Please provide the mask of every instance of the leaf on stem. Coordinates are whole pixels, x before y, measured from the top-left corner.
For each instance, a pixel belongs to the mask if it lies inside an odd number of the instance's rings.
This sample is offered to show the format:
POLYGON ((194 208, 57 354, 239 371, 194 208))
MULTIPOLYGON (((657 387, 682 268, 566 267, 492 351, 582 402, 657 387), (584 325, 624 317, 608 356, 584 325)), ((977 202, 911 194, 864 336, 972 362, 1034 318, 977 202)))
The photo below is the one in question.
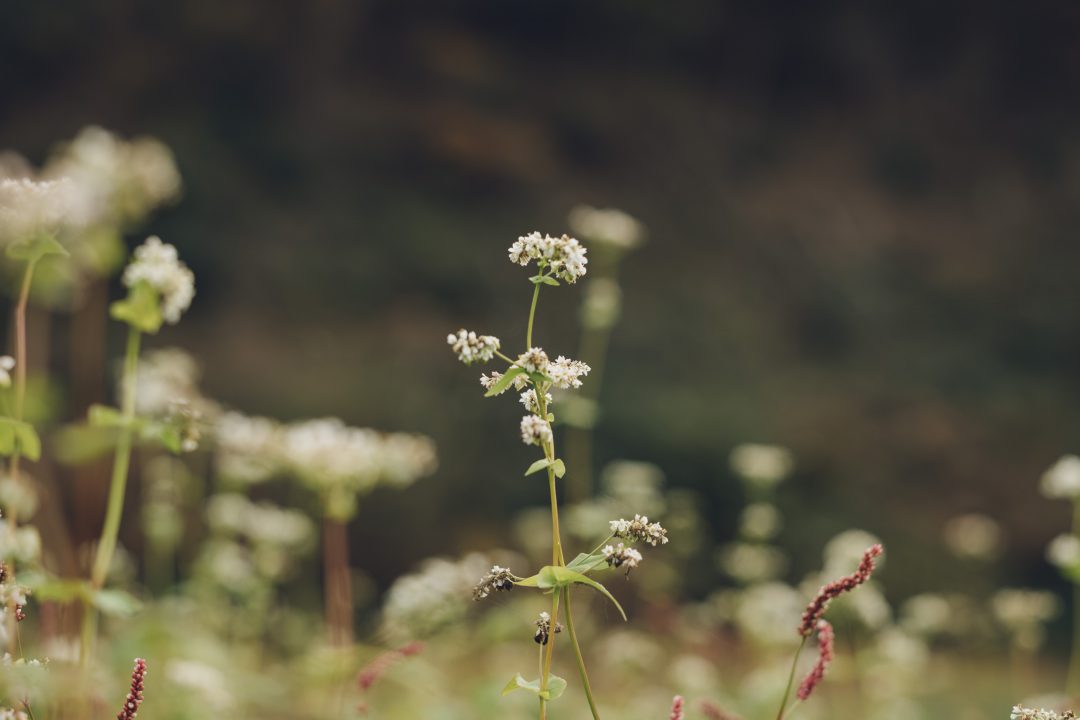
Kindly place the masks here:
POLYGON ((526 681, 519 672, 507 683, 502 692, 504 696, 516 690, 525 690, 535 694, 549 702, 559 698, 563 693, 567 685, 566 680, 554 674, 549 674, 547 690, 540 690, 541 680, 526 681))
POLYGON ((581 573, 564 566, 544 566, 536 576, 537 580, 536 586, 541 589, 548 590, 558 590, 576 583, 583 584, 593 588, 609 599, 616 607, 625 622, 627 617, 622 607, 610 592, 601 584, 581 573))
POLYGON ((485 397, 491 397, 500 394, 506 390, 514 380, 517 377, 526 371, 522 368, 514 366, 510 368, 506 373, 501 376, 497 382, 493 384, 489 390, 485 393, 485 397))

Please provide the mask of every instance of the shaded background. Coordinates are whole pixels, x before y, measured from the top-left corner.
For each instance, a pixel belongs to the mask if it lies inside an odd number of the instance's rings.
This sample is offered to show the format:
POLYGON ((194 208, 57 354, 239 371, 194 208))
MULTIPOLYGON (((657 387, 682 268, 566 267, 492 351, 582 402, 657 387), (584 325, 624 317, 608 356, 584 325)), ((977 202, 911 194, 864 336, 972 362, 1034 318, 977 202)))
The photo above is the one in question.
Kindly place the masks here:
MULTIPOLYGON (((406 492, 372 495, 352 528, 357 562, 384 584, 425 556, 506 543, 513 512, 544 501, 546 489, 519 476, 532 454, 517 441, 517 405, 482 400, 472 370, 463 370, 445 347, 445 334, 461 325, 520 342, 531 288, 504 248, 526 231, 563 232, 567 209, 579 202, 623 208, 649 225, 651 241, 624 262, 625 317, 615 332, 597 431, 597 463, 620 457, 657 462, 673 485, 702 493, 717 541, 731 537, 742 497, 726 461, 733 445, 753 439, 787 445, 798 457, 797 473, 780 497, 791 526, 781 538, 801 569, 816 567, 820 542, 850 525, 877 532, 891 547, 889 589, 900 596, 959 583, 938 550, 941 526, 951 515, 978 510, 1002 521, 1010 544, 998 581, 1026 585, 1058 582, 1041 558, 1044 542, 1067 524, 1068 507, 1038 498, 1036 478, 1060 453, 1080 447, 1078 299, 1080 8, 1060 2, 991 3, 575 2, 134 2, 103 0, 91 3, 7 2, 0 28, 0 144, 41 162, 53 144, 94 123, 127 135, 154 134, 175 150, 185 184, 185 198, 146 228, 175 244, 198 276, 198 297, 183 323, 153 340, 187 348, 203 359, 207 393, 242 410, 286 419, 338 414, 350 423, 429 433, 439 445, 441 470, 406 492)), ((537 337, 553 354, 576 349, 576 288, 543 297, 537 337)), ((705 568, 698 591, 709 589, 716 572, 705 568)))

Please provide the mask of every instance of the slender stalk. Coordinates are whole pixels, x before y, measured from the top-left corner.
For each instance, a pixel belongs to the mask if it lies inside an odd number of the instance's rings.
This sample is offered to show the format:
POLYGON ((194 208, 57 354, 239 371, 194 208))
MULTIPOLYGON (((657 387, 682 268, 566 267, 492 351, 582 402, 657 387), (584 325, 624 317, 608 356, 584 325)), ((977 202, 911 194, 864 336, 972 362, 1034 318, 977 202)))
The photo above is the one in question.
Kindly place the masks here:
POLYGON ((532 340, 534 320, 540 289, 540 283, 536 283, 534 286, 534 291, 532 299, 528 321, 526 343, 526 349, 532 348, 532 340))
POLYGON ((349 645, 352 640, 352 596, 349 570, 347 528, 344 522, 327 516, 324 520, 324 596, 326 619, 331 644, 339 647, 349 645))
MULTIPOLYGON (((548 641, 545 646, 546 650, 541 675, 541 691, 547 691, 551 668, 556 634, 555 629, 557 623, 560 597, 560 593, 553 592, 552 609, 550 623, 550 630, 548 634, 548 641)), ((546 720, 546 702, 541 696, 540 701, 540 720, 546 720)))
MULTIPOLYGON (((15 369, 13 418, 17 421, 23 420, 26 390, 27 340, 26 319, 29 296, 36 261, 28 261, 25 268, 15 311, 15 340, 16 362, 15 369)), ((18 623, 15 617, 15 602, 12 598, 7 609, 8 651, 13 657, 17 657, 18 623)), ((18 518, 17 505, 6 508, 7 531, 10 546, 14 548, 18 518)), ((21 453, 17 446, 10 460, 10 475, 13 482, 19 484, 21 453)), ((14 582, 16 568, 13 558, 7 558, 7 571, 10 582, 14 582)))
POLYGON ((575 630, 572 615, 570 600, 570 588, 564 588, 562 592, 568 631, 574 651, 584 691, 594 720, 600 720, 600 716, 594 699, 586 668, 575 630))
POLYGON ((103 586, 115 551, 123 509, 133 438, 133 422, 135 417, 136 375, 141 335, 137 329, 131 327, 128 334, 122 378, 122 417, 124 421, 116 447, 105 521, 98 545, 91 576, 91 583, 95 589, 103 586))
POLYGON ((794 681, 798 661, 802 651, 806 644, 808 638, 804 635, 794 655, 787 683, 777 716, 777 720, 783 720, 794 681))
MULTIPOLYGON (((1067 681, 1067 691, 1069 695, 1076 695, 1080 690, 1080 584, 1074 582, 1073 591, 1073 636, 1067 681)), ((1072 532, 1074 536, 1080 534, 1080 499, 1076 499, 1074 505, 1072 532)))

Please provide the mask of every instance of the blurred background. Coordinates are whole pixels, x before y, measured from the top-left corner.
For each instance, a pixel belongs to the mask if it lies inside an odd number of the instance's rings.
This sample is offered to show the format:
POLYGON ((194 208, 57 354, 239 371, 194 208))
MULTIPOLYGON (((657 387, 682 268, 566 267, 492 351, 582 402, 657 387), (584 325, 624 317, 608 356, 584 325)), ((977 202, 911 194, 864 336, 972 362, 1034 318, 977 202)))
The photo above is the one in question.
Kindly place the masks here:
MULTIPOLYGON (((749 492, 728 462, 734 447, 751 441, 790 448, 795 465, 774 499, 786 520, 776 541, 790 557, 791 578, 821 567, 820 547, 853 526, 882 538, 889 550, 887 593, 895 603, 925 591, 986 593, 996 586, 1068 587, 1043 556, 1046 542, 1069 525, 1070 507, 1040 498, 1037 479, 1062 453, 1080 450, 1080 299, 1076 277, 1080 197, 1080 8, 1061 2, 925 3, 542 2, 138 2, 8 3, 0 29, 0 145, 42 164, 58 142, 96 124, 125 136, 154 135, 172 149, 183 181, 182 197, 128 236, 129 248, 151 232, 176 245, 197 276, 198 294, 184 322, 149 341, 184 348, 200 360, 204 393, 233 408, 282 420, 337 415, 350 424, 426 434, 438 445, 439 471, 402 492, 377 491, 364 499, 349 534, 354 562, 370 583, 369 611, 395 579, 425 558, 514 545, 516 517, 546 501, 546 487, 520 475, 534 453, 519 442, 517 404, 483 399, 475 377, 447 352, 445 334, 461 326, 501 336, 509 353, 522 345, 531 287, 505 250, 521 233, 569 231, 568 212, 579 203, 625 210, 647 227, 647 240, 619 262, 622 313, 611 331, 588 466, 597 477, 615 459, 650 463, 701 512, 698 552, 684 567, 678 598, 699 602, 729 581, 713 550, 735 539, 749 492), (945 544, 950 520, 972 513, 995 522, 989 560, 964 561, 945 544)), ((579 355, 581 284, 543 294, 536 338, 551 354, 579 355)), ((77 541, 95 537, 105 485, 91 503, 63 501, 77 541)), ((55 369, 79 362, 79 349, 55 328, 55 369)), ((67 419, 80 417, 89 399, 59 388, 67 419)), ((1068 627, 1060 618, 1049 647, 1064 652, 1068 627)), ((115 327, 108 355, 119 358, 123 338, 115 327)))

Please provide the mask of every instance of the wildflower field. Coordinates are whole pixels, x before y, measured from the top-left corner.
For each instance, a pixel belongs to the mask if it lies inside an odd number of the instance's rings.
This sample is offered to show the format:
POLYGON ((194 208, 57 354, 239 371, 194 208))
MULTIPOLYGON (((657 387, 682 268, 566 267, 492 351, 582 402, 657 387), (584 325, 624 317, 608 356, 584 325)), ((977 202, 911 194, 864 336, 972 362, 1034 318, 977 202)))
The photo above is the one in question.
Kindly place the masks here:
POLYGON ((1080 710, 1080 294, 1076 284, 1080 148, 1075 12, 1050 3, 964 7, 684 3, 252 3, 147 5, 91 0, 64 7, 16 2, 0 24, 0 678, 0 720, 382 719, 387 720, 1061 720, 1080 710))

